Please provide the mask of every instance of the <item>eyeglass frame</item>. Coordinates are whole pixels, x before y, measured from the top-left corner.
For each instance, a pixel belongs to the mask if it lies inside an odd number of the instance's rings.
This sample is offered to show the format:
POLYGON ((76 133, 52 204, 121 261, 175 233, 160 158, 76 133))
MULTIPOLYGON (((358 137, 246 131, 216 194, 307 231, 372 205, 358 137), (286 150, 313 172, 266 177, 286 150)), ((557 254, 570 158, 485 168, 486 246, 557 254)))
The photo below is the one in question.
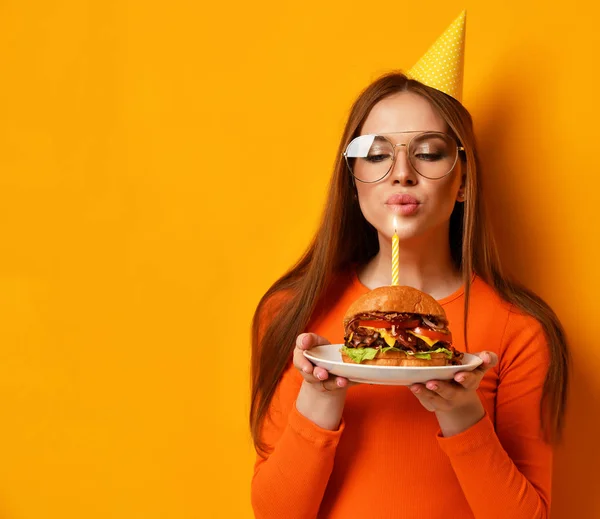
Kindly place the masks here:
POLYGON ((412 142, 418 135, 414 135, 407 143, 401 143, 395 144, 388 139, 385 135, 391 135, 412 133, 419 134, 439 134, 447 136, 455 142, 457 149, 456 157, 452 166, 446 174, 440 177, 428 177, 419 172, 412 164, 409 158, 408 162, 415 171, 421 176, 430 180, 439 180, 449 175, 454 169, 458 160, 460 151, 465 151, 464 146, 459 146, 452 136, 445 132, 416 130, 414 131, 392 132, 381 134, 365 134, 354 137, 348 144, 345 150, 342 154, 343 155, 352 178, 364 183, 376 183, 381 181, 387 177, 394 167, 397 155, 396 147, 406 147, 408 156, 410 151, 410 145, 412 142), (392 163, 386 174, 377 180, 373 181, 364 181, 355 176, 350 166, 347 151, 351 143, 356 139, 364 136, 368 136, 383 137, 392 146, 393 152, 393 156, 392 163))

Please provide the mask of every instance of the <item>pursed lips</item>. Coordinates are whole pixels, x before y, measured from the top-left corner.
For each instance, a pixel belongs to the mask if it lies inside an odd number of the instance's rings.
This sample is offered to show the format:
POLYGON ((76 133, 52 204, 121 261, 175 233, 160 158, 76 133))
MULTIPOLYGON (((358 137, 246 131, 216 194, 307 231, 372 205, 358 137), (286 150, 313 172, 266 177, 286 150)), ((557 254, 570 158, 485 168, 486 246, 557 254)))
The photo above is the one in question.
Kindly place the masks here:
POLYGON ((394 213, 399 214, 403 216, 408 216, 413 214, 419 210, 420 202, 416 198, 410 195, 406 194, 395 194, 388 198, 386 202, 386 206, 394 213))
POLYGON ((386 202, 387 205, 417 205, 420 203, 417 198, 407 194, 396 194, 389 197, 386 202))

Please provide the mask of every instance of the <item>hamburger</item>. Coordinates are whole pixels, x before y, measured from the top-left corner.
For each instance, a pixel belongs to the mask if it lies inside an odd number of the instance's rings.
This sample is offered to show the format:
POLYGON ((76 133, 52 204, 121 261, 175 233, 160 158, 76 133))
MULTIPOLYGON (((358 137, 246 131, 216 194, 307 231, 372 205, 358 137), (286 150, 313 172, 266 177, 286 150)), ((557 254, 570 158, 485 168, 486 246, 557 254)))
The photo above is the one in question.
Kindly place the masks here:
POLYGON ((348 309, 343 319, 344 333, 344 344, 341 350, 343 362, 387 366, 440 366, 461 364, 463 353, 457 351, 452 345, 452 335, 448 327, 448 322, 444 309, 433 297, 412 287, 404 286, 384 286, 372 290, 355 300, 348 309))

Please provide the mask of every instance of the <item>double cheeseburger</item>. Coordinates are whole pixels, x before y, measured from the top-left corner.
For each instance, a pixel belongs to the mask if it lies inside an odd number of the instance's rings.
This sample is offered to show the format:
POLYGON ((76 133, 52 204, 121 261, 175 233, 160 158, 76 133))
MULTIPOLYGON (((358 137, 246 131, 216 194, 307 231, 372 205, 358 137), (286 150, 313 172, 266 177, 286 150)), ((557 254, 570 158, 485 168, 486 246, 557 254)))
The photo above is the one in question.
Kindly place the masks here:
POLYGON ((435 299, 427 294, 408 286, 385 286, 374 289, 355 300, 344 316, 344 345, 341 350, 343 362, 389 366, 439 366, 459 364, 463 354, 452 347, 452 335, 448 328, 448 322, 444 310, 435 299))

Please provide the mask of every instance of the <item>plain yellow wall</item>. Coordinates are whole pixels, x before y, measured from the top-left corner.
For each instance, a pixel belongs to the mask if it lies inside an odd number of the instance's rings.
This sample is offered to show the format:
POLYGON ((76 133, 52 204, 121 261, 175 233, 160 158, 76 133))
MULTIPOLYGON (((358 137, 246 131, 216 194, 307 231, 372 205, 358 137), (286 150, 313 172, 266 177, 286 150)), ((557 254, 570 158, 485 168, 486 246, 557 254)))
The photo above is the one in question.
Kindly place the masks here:
POLYGON ((546 2, 428 1, 239 2, 43 1, 5 0, 0 5, 0 169, 0 516, 4 519, 119 519, 250 518, 249 489, 253 455, 247 427, 250 318, 261 294, 302 252, 316 227, 345 115, 357 92, 384 71, 411 66, 464 7, 468 10, 464 101, 475 117, 495 221, 506 261, 517 276, 547 299, 563 320, 573 347, 574 379, 565 443, 557 452, 553 518, 600 517, 597 488, 600 382, 598 291, 598 208, 600 204, 598 70, 598 8, 580 0, 551 6, 546 2))

